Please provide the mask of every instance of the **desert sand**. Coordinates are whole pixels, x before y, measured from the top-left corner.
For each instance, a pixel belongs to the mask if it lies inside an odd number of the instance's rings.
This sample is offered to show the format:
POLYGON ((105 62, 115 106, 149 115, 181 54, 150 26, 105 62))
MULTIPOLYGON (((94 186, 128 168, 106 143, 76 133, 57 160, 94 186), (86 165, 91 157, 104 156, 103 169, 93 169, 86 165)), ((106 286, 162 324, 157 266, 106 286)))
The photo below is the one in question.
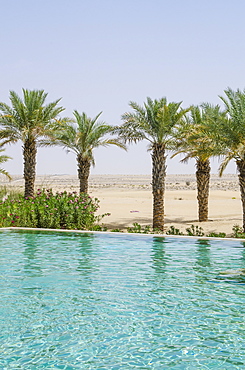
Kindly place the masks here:
MULTIPOLYGON (((234 224, 242 225, 242 210, 238 180, 236 175, 225 175, 221 178, 217 175, 211 175, 209 207, 209 222, 198 223, 195 174, 189 175, 167 175, 166 181, 165 202, 165 230, 171 225, 185 232, 186 228, 193 224, 202 227, 205 233, 216 232, 224 232, 229 236, 232 232, 232 228, 234 224)), ((100 208, 97 214, 110 213, 112 215, 106 217, 101 221, 109 230, 117 228, 125 230, 135 222, 144 225, 152 225, 152 206, 151 175, 91 175, 89 183, 89 192, 92 197, 97 197, 100 201, 100 208)), ((47 175, 45 176, 37 176, 36 181, 36 188, 51 188, 55 191, 79 191, 79 183, 76 176, 66 175, 47 175)), ((5 177, 0 177, 0 186, 7 186, 8 188, 23 189, 24 185, 23 177, 15 175, 10 183, 3 178, 5 177)))

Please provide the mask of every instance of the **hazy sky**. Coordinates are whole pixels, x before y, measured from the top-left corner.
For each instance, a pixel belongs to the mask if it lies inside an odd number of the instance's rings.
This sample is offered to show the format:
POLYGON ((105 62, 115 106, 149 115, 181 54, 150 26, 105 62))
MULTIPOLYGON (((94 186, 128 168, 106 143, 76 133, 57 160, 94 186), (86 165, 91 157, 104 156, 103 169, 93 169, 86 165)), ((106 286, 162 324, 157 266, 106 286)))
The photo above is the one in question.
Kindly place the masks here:
MULTIPOLYGON (((132 100, 142 104, 148 96, 154 99, 166 96, 169 101, 183 101, 183 107, 205 101, 212 103, 222 103, 218 97, 228 86, 234 89, 245 87, 245 24, 244 20, 245 2, 241 0, 216 0, 210 1, 194 0, 35 0, 0 0, 1 10, 0 32, 1 42, 0 70, 1 76, 0 100, 9 104, 9 90, 13 90, 21 94, 21 89, 44 89, 48 94, 48 103, 62 97, 61 103, 66 109, 64 115, 71 116, 74 109, 94 117, 98 112, 103 111, 101 118, 109 124, 120 124, 122 114, 129 109, 128 102, 132 100)), ((151 158, 145 144, 141 143, 130 147, 127 153, 118 148, 98 149, 95 153, 96 166, 91 173, 151 174, 151 158)), ((46 149, 38 149, 37 174, 76 174, 76 163, 74 154, 68 154, 60 148, 46 149)), ((7 153, 14 158, 3 166, 12 174, 19 174, 23 171, 21 145, 7 146, 7 153)), ((188 165, 178 163, 180 159, 168 160, 168 173, 194 173, 193 162, 188 165)), ((217 171, 217 161, 212 161, 212 173, 217 171)), ((235 172, 235 165, 230 165, 227 172, 235 172)))

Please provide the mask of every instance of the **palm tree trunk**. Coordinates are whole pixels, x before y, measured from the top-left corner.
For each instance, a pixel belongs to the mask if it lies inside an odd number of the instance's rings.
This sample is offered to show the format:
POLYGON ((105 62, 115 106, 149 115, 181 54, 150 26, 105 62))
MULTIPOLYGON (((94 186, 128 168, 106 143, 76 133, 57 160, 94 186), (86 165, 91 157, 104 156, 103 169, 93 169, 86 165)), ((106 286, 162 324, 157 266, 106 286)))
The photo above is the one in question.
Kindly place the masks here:
POLYGON ((34 195, 34 188, 36 172, 36 156, 37 152, 36 143, 34 139, 30 138, 24 142, 23 148, 24 166, 24 171, 25 191, 24 196, 27 197, 33 197, 34 195))
POLYGON ((197 192, 198 208, 199 222, 209 221, 208 220, 208 204, 209 192, 210 172, 211 170, 210 165, 210 161, 208 160, 202 161, 204 160, 198 159, 197 160, 196 164, 197 172, 196 170, 197 192))
POLYGON ((152 159, 152 182, 153 204, 153 229, 157 229, 163 231, 164 229, 164 199, 165 185, 166 167, 166 163, 165 148, 164 144, 159 144, 155 143, 153 146, 152 159))
POLYGON ((239 173, 238 175, 240 188, 242 205, 243 217, 243 232, 245 232, 245 160, 237 160, 236 162, 239 173))
POLYGON ((88 159, 84 159, 81 155, 77 155, 78 172, 78 176, 80 183, 80 193, 88 193, 88 180, 90 172, 90 168, 91 164, 89 160, 88 159))

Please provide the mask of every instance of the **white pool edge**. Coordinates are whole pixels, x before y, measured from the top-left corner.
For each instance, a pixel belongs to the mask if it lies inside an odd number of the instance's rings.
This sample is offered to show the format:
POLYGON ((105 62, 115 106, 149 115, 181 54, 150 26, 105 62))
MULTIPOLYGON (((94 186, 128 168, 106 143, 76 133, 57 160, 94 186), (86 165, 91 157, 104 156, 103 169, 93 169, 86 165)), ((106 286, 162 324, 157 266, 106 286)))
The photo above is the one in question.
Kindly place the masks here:
POLYGON ((121 236, 143 237, 174 238, 187 239, 210 240, 219 240, 236 241, 240 241, 245 242, 245 239, 239 238, 233 238, 229 237, 223 238, 216 237, 200 236, 179 235, 157 234, 147 234, 139 233, 117 232, 103 231, 81 230, 77 230, 59 229, 39 228, 17 227, 3 227, 5 228, 0 228, 0 231, 9 230, 16 230, 16 231, 20 230, 24 231, 24 230, 28 231, 59 232, 70 233, 93 234, 102 235, 100 234, 106 235, 110 235, 110 236, 114 235, 121 236))

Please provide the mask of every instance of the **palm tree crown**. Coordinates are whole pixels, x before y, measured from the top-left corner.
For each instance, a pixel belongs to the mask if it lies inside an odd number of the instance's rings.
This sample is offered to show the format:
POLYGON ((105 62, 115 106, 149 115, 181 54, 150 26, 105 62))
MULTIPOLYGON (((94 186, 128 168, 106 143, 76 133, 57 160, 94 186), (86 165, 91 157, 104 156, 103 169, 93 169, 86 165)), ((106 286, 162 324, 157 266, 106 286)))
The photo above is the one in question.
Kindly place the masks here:
POLYGON ((208 160, 211 156, 220 154, 220 147, 217 147, 217 143, 213 137, 213 129, 225 118, 225 112, 222 112, 219 105, 214 106, 208 103, 204 103, 199 106, 190 106, 190 113, 185 120, 182 120, 181 124, 177 126, 177 130, 175 132, 175 148, 176 152, 174 156, 181 153, 186 154, 182 162, 188 161, 188 159, 193 158, 197 159, 208 160))
POLYGON ((27 140, 34 139, 38 144, 38 139, 44 136, 50 136, 50 127, 52 124, 52 120, 56 119, 57 117, 64 109, 63 107, 57 107, 57 105, 61 99, 59 99, 52 103, 45 105, 44 104, 48 94, 41 90, 35 90, 31 91, 23 88, 23 100, 13 91, 10 91, 10 99, 12 107, 4 103, 0 103, 0 110, 2 113, 0 117, 0 123, 2 127, 1 134, 1 138, 5 139, 5 143, 12 143, 21 140, 23 143, 27 140))
POLYGON ((129 103, 130 106, 135 112, 128 112, 122 115, 124 123, 118 130, 120 136, 128 142, 137 142, 144 139, 150 142, 150 146, 156 143, 164 143, 166 147, 172 139, 173 128, 175 127, 176 123, 180 121, 188 110, 180 110, 181 102, 177 103, 174 102, 168 103, 165 97, 158 100, 157 99, 153 100, 148 97, 146 102, 143 107, 134 102, 129 103))
POLYGON ((115 145, 124 149, 126 149, 125 145, 117 138, 106 137, 106 135, 112 133, 114 129, 114 127, 102 121, 98 121, 98 119, 102 113, 101 111, 95 118, 89 118, 84 112, 81 114, 75 110, 74 112, 75 122, 65 122, 57 129, 54 139, 53 144, 58 145, 76 154, 78 167, 78 175, 80 182, 80 192, 88 192, 88 179, 91 165, 95 165, 94 154, 94 149, 102 146, 106 147, 109 145, 115 145))
POLYGON ((36 161, 37 146, 42 144, 42 139, 45 138, 52 137, 54 120, 57 120, 58 115, 65 109, 57 106, 60 100, 60 99, 44 106, 47 95, 43 90, 35 90, 31 91, 23 88, 23 100, 14 91, 10 91, 10 96, 11 106, 4 103, 0 103, 0 109, 1 113, 0 118, 0 123, 1 127, 0 132, 0 137, 4 143, 14 143, 19 140, 23 142, 24 171, 25 185, 25 196, 28 197, 33 196, 34 192, 35 171, 36 161))

